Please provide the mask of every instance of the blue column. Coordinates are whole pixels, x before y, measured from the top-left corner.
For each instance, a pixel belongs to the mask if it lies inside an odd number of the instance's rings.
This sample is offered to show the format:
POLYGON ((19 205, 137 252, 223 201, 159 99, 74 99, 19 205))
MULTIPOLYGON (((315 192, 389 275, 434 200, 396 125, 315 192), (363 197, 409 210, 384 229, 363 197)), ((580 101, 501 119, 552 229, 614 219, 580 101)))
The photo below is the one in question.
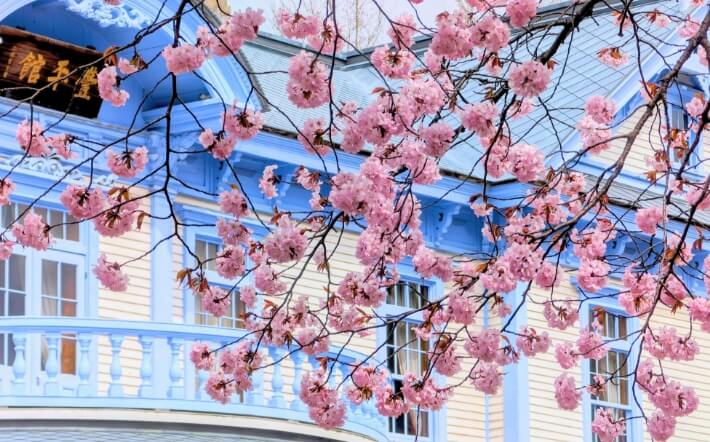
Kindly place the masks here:
MULTIPOLYGON (((505 367, 504 384, 504 442, 524 442, 530 440, 530 414, 528 372, 528 361, 525 356, 521 356, 520 361, 516 364, 505 367)), ((515 315, 506 331, 516 332, 527 323, 527 302, 516 312, 517 308, 523 300, 523 294, 527 285, 519 283, 515 291, 508 293, 505 297, 506 302, 510 304, 515 315)), ((507 334, 511 342, 515 342, 515 335, 507 334)))
MULTIPOLYGON (((151 218, 151 246, 153 250, 151 257, 151 321, 162 323, 173 323, 173 294, 175 283, 172 262, 172 240, 160 242, 175 232, 172 218, 162 219, 151 218)), ((171 354, 169 346, 163 339, 155 340, 153 352, 153 393, 158 397, 166 397, 168 391, 170 378, 169 377, 171 354)), ((153 196, 151 200, 151 214, 160 217, 164 217, 170 214, 170 210, 165 194, 160 193, 153 196)))

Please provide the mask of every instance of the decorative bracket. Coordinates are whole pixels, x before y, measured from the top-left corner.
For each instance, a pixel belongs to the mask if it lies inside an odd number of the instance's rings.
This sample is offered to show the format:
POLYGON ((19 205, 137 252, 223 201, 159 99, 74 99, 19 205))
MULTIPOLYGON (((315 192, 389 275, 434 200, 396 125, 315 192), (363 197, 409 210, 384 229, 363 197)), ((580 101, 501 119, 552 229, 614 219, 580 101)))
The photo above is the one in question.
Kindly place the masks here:
POLYGON ((274 203, 277 207, 282 207, 286 194, 291 186, 294 179, 297 168, 296 166, 280 165, 276 171, 280 178, 280 182, 276 185, 277 193, 274 203))
POLYGON ((430 234, 428 235, 429 239, 435 247, 439 248, 447 232, 453 221, 454 217, 460 213, 462 205, 450 203, 439 203, 429 209, 429 215, 428 217, 430 234))
POLYGON ((63 0, 69 10, 85 18, 95 21, 102 27, 117 26, 117 27, 141 29, 151 24, 154 21, 148 16, 125 3, 117 6, 108 5, 102 0, 63 0))

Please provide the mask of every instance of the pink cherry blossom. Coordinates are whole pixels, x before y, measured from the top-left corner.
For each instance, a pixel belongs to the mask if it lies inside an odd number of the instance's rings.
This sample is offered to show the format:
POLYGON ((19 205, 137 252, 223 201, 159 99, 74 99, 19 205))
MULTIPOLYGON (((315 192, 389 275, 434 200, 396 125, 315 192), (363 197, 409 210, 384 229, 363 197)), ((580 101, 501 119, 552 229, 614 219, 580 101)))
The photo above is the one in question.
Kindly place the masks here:
POLYGON ((629 60, 629 55, 625 52, 621 51, 621 49, 617 47, 608 47, 604 48, 597 53, 598 57, 601 62, 606 65, 617 69, 624 66, 628 64, 629 60))
POLYGON ((224 129, 238 140, 248 140, 256 136, 263 126, 263 117, 260 112, 256 112, 250 109, 244 109, 238 110, 232 105, 222 116, 224 129))
POLYGON ((616 110, 616 105, 613 100, 602 96, 592 96, 587 99, 585 106, 585 112, 596 122, 600 124, 608 125, 612 124, 616 110))
POLYGON ((537 0, 507 0, 506 11, 510 19, 510 24, 515 27, 523 27, 527 25, 531 19, 535 17, 537 10, 537 0))
POLYGON ((654 333, 651 328, 647 328, 643 336, 644 350, 659 360, 667 358, 676 361, 689 361, 693 360, 700 350, 698 345, 694 339, 690 336, 678 336, 676 328, 664 326, 658 332, 654 333))
POLYGON ((188 44, 183 44, 176 47, 170 45, 165 47, 162 52, 162 56, 165 61, 167 70, 173 74, 176 75, 194 71, 200 68, 206 59, 205 51, 200 47, 188 44))
POLYGON ((307 244, 307 240, 302 231, 287 217, 283 216, 279 221, 278 228, 275 232, 268 236, 264 242, 264 249, 269 258, 278 263, 283 263, 301 259, 304 255, 307 244))
POLYGON ((676 421, 675 417, 668 415, 661 411, 657 410, 648 418, 647 423, 648 432, 655 441, 660 442, 665 442, 673 436, 675 432, 676 421))
POLYGON ((464 344, 464 348, 471 357, 478 358, 489 363, 495 361, 499 350, 501 337, 500 331, 492 328, 483 328, 479 334, 472 333, 469 339, 464 344))
POLYGON ((509 74, 508 83, 512 91, 517 95, 526 98, 535 97, 539 95, 546 89, 551 78, 551 70, 539 62, 534 60, 529 60, 512 67, 509 74))
POLYGON ((139 204, 138 200, 133 200, 125 202, 120 202, 111 197, 107 198, 107 208, 98 216, 93 218, 94 226, 97 232, 101 235, 108 237, 117 237, 122 235, 131 230, 136 219, 136 215, 139 204))
POLYGON ((290 59, 288 72, 289 78, 287 85, 287 91, 289 99, 297 106, 303 108, 311 108, 318 107, 326 103, 330 97, 330 84, 328 80, 328 74, 327 70, 323 64, 304 51, 302 51, 298 54, 290 59))
POLYGON ((488 395, 495 395, 502 383, 502 374, 500 373, 496 364, 481 362, 476 367, 471 375, 473 383, 476 389, 488 395))
POLYGON ((592 425, 592 430, 597 436, 601 442, 612 442, 625 430, 625 423, 622 421, 616 421, 611 410, 603 408, 599 408, 596 412, 592 425))
POLYGON ((333 20, 319 20, 319 28, 316 33, 307 37, 308 44, 317 52, 329 55, 340 52, 344 44, 343 40, 338 36, 339 32, 335 27, 333 20))
POLYGON ((202 301, 202 308, 216 317, 224 316, 229 310, 231 302, 231 298, 230 294, 221 288, 216 286, 210 286, 200 293, 202 301))
POLYGON ((74 185, 69 185, 60 195, 60 201, 69 212, 73 216, 78 219, 87 219, 99 214, 105 206, 105 193, 99 188, 90 189, 74 185))
POLYGON ((563 373, 556 378, 554 383, 555 389, 555 397, 560 408, 564 410, 572 410, 576 409, 581 398, 581 392, 577 390, 574 378, 567 373, 563 373))
POLYGON ((579 337, 577 341, 577 346, 579 354, 584 358, 598 360, 606 356, 608 349, 604 344, 604 339, 597 333, 591 330, 585 328, 580 330, 579 337))
POLYGON ((305 16, 297 12, 293 13, 281 7, 276 13, 276 17, 277 25, 285 37, 293 39, 303 39, 315 34, 319 28, 319 19, 316 15, 309 16, 305 16))
POLYGON ((41 216, 29 210, 24 216, 21 223, 15 223, 12 228, 12 232, 17 241, 20 245, 42 251, 46 250, 52 244, 52 239, 49 232, 49 227, 41 216))
POLYGON ((345 405, 335 389, 328 387, 328 382, 325 371, 310 372, 303 376, 301 383, 300 399, 308 406, 309 412, 309 416, 320 426, 327 429, 330 429, 342 426, 345 422, 345 405))
POLYGON ((453 128, 448 124, 444 122, 437 122, 421 129, 419 133, 425 144, 423 150, 425 154, 436 157, 440 157, 445 154, 455 136, 453 128))
POLYGON ((197 369, 202 370, 211 370, 213 367, 215 362, 214 353, 210 349, 209 344, 197 342, 192 345, 190 353, 190 361, 194 364, 197 369))
POLYGON ((520 181, 525 182, 529 182, 534 180, 544 172, 544 160, 543 155, 537 146, 521 143, 511 146, 509 154, 510 158, 510 172, 520 181))
POLYGON ((468 25, 468 20, 465 13, 459 9, 453 12, 444 12, 438 15, 436 19, 438 30, 431 41, 430 48, 433 54, 444 56, 453 60, 459 59, 469 55, 473 47, 473 43, 471 40, 471 32, 468 25))
POLYGON ((503 23, 500 19, 492 15, 486 15, 474 24, 470 31, 473 44, 478 47, 482 47, 491 52, 498 52, 503 48, 507 46, 510 35, 510 31, 507 25, 503 23))
POLYGON ((581 259, 578 274, 578 281, 581 288, 590 292, 596 292, 607 286, 610 269, 609 265, 604 261, 597 259, 581 259))
POLYGON ((50 151, 48 140, 43 136, 44 128, 38 121, 23 120, 17 127, 16 136, 18 142, 20 146, 29 156, 36 157, 49 155, 50 151))
POLYGON ((125 75, 129 75, 139 71, 140 70, 140 66, 136 64, 131 60, 123 58, 119 58, 117 65, 118 69, 121 73, 125 75))
POLYGON ((395 46, 400 48, 413 46, 414 42, 414 37, 417 32, 417 23, 412 14, 406 13, 395 18, 391 25, 391 26, 387 33, 391 40, 391 41, 395 46))
POLYGON ((235 391, 235 385, 232 379, 230 379, 221 371, 211 373, 205 384, 205 390, 212 399, 218 402, 225 404, 229 403, 235 391))
POLYGON ((265 168, 261 178, 259 182, 259 187, 263 195, 268 199, 272 199, 277 195, 277 191, 275 185, 277 183, 278 179, 277 175, 273 172, 279 167, 275 165, 270 165, 265 168))
POLYGON ((200 144, 211 153, 214 158, 220 161, 223 161, 229 158, 235 148, 237 140, 236 136, 233 136, 224 132, 219 132, 216 136, 210 127, 200 133, 199 140, 200 144))
POLYGON ((13 249, 15 243, 13 241, 7 240, 3 240, 1 241, 0 242, 0 260, 7 260, 12 255, 13 249))
POLYGON ((662 208, 655 206, 639 209, 636 213, 636 224, 641 231, 650 235, 654 235, 657 229, 657 225, 665 218, 662 208))
POLYGON ((345 301, 352 304, 367 307, 378 307, 384 302, 385 296, 385 292, 379 289, 379 285, 370 280, 363 280, 363 276, 352 272, 348 272, 340 284, 336 293, 345 301))
POLYGON ((328 129, 323 119, 320 118, 316 119, 307 119, 301 132, 297 137, 306 150, 307 152, 321 156, 327 155, 330 149, 327 143, 326 137, 328 129))
POLYGON ((411 373, 407 373, 404 377, 402 385, 402 393, 406 401, 413 406, 425 408, 435 411, 441 409, 445 404, 450 394, 450 389, 443 387, 438 387, 430 377, 423 380, 411 373))
POLYGON ((216 259, 216 269, 218 274, 223 277, 229 279, 233 279, 243 274, 245 270, 244 265, 244 251, 242 247, 234 246, 225 246, 219 253, 216 259))
POLYGON ((244 303, 247 308, 255 308, 257 301, 257 296, 256 291, 253 286, 241 286, 239 289, 239 299, 244 303))
POLYGON ((413 65, 415 58, 410 49, 391 49, 386 46, 380 46, 374 50, 371 56, 371 62, 376 69, 385 76, 390 78, 397 79, 406 78, 413 65))
POLYGON ((267 264, 262 264, 257 266, 253 273, 254 279, 254 284, 257 290, 268 295, 274 295, 282 293, 286 288, 286 284, 279 279, 278 274, 272 267, 267 264))
POLYGON ((630 315, 635 316, 647 313, 652 308, 655 298, 656 282, 656 278, 652 275, 648 273, 633 273, 634 266, 628 266, 624 273, 623 284, 629 290, 620 293, 618 299, 620 304, 630 315))
POLYGON ((117 262, 109 262, 105 254, 102 253, 93 269, 93 272, 102 285, 104 287, 112 291, 121 292, 127 290, 129 279, 121 270, 121 265, 117 262))
POLYGON ((125 105, 130 96, 128 92, 119 88, 119 86, 116 66, 106 66, 98 73, 97 77, 99 94, 102 99, 109 102, 116 107, 121 107, 125 105))
POLYGON ((148 163, 148 151, 146 147, 140 147, 133 150, 123 150, 118 153, 112 150, 107 150, 107 164, 112 173, 122 178, 130 179, 141 173, 148 163))
POLYGON ((595 118, 589 115, 585 115, 576 126, 582 140, 582 144, 584 148, 588 149, 590 153, 597 154, 602 153, 610 147, 610 140, 612 133, 607 125, 598 123, 595 118))
POLYGON ((563 330, 573 325, 577 320, 579 316, 577 309, 572 303, 572 302, 568 300, 563 303, 558 301, 555 306, 552 302, 546 302, 544 309, 544 316, 547 320, 550 327, 556 328, 563 330))
POLYGON ((466 105, 461 112, 461 121, 463 126, 467 129, 474 132, 481 137, 489 137, 493 135, 497 128, 497 123, 499 111, 496 105, 490 101, 483 102, 466 105))
POLYGON ((226 190, 220 193, 219 198, 219 204, 222 211, 239 219, 250 214, 249 207, 247 200, 237 186, 233 186, 230 190, 226 190))
POLYGON ((550 343, 549 334, 546 332, 538 333, 535 329, 526 326, 521 329, 517 338, 516 339, 516 346, 528 357, 532 357, 539 353, 545 353, 548 351, 550 343))
POLYGON ((569 343, 558 343, 555 348, 555 356, 557 361, 561 368, 566 369, 570 369, 576 366, 579 356, 575 351, 573 345, 569 343))
POLYGON ((0 180, 0 206, 9 204, 11 195, 14 191, 16 186, 10 177, 5 178, 0 180))

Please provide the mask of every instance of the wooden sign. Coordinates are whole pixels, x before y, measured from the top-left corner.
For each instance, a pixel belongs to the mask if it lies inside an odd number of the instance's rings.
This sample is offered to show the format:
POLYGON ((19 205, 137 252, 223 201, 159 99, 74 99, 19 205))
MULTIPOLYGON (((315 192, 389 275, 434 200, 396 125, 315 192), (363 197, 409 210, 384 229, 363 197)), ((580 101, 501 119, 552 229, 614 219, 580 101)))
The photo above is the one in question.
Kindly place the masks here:
POLYGON ((103 67, 102 54, 96 51, 21 30, 5 26, 0 26, 0 95, 19 100, 28 99, 36 94, 32 100, 33 104, 69 113, 91 118, 98 116, 102 101, 98 93, 97 73, 103 67))

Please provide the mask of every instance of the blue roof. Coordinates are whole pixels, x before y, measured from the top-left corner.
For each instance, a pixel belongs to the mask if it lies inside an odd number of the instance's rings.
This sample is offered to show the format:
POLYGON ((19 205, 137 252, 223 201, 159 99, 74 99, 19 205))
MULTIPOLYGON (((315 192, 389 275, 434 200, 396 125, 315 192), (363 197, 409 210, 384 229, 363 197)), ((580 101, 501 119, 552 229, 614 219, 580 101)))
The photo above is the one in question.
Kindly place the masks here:
MULTIPOLYGON (((558 151, 561 145, 574 131, 574 126, 581 117, 585 100, 591 95, 611 95, 623 81, 638 70, 636 59, 646 60, 654 49, 649 45, 642 45, 640 56, 636 55, 636 47, 630 29, 621 36, 609 10, 599 10, 593 19, 584 20, 560 48, 554 58, 557 63, 550 87, 540 98, 546 106, 539 106, 526 117, 509 122, 513 140, 538 145, 547 153, 558 151), (626 66, 616 69, 605 65, 598 60, 597 54, 602 48, 619 45, 632 59, 626 66), (552 110, 547 114, 545 107, 552 110)), ((245 44, 241 52, 251 69, 268 105, 265 115, 266 126, 279 131, 295 133, 294 125, 300 128, 307 119, 319 117, 329 121, 331 111, 325 105, 315 109, 299 109, 289 101, 285 92, 288 78, 286 71, 290 57, 302 49, 300 44, 291 45, 282 39, 263 37, 256 42, 245 44)), ((383 85, 381 79, 367 63, 345 61, 341 58, 335 61, 334 81, 335 102, 352 101, 364 105, 371 101, 373 88, 383 85)), ((457 144, 440 160, 443 171, 466 176, 482 176, 482 165, 472 172, 471 167, 483 154, 473 136, 469 142, 457 144)), ((659 10, 675 15, 682 15, 677 2, 643 2, 635 8, 641 12, 659 10)), ((646 37, 651 43, 665 41, 673 31, 673 26, 664 29, 645 25, 646 37)), ((553 30, 537 42, 545 49, 556 36, 553 30)), ((472 89, 463 93, 469 101, 480 101, 481 95, 472 89)), ((515 55, 519 57, 523 50, 517 49, 515 55)), ((617 103, 620 108, 624 103, 617 103)))

